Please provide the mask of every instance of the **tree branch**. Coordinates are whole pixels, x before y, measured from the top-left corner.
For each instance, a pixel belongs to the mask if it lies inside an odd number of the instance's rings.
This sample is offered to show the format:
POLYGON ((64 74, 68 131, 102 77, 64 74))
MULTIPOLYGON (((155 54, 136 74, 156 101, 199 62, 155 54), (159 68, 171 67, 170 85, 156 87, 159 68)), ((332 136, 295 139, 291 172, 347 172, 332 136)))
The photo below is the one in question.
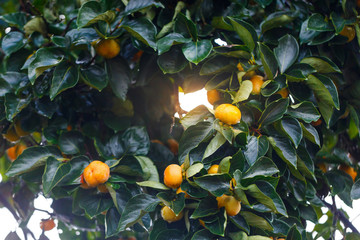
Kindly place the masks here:
POLYGON ((360 234, 359 232, 354 226, 348 219, 343 212, 338 210, 339 209, 334 209, 332 205, 328 203, 324 200, 318 196, 327 208, 331 210, 334 215, 337 215, 340 221, 343 222, 343 223, 346 228, 350 228, 354 233, 360 234))

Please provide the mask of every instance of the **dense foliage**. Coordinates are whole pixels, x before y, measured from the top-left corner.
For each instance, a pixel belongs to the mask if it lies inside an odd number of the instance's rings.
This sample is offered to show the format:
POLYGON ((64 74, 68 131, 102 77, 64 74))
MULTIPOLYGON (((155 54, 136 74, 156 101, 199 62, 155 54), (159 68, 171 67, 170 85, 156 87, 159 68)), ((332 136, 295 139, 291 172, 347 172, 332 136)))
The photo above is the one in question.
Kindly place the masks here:
POLYGON ((346 213, 336 208, 335 202, 325 202, 325 196, 337 196, 351 208, 353 200, 360 198, 360 178, 355 176, 359 169, 360 48, 359 9, 355 1, 319 0, 300 1, 274 0, 129 0, 74 1, 70 0, 21 0, 17 1, 1 1, 1 6, 0 129, 2 133, 0 171, 2 177, 0 203, 11 211, 27 234, 26 224, 34 211, 33 202, 38 193, 53 199, 53 218, 57 219, 62 239, 78 238, 76 230, 82 239, 115 239, 134 236, 140 239, 246 239, 259 240, 272 238, 301 239, 333 238, 336 229, 348 239, 360 239, 358 231, 348 220, 346 213), (188 93, 204 88, 209 91, 216 89, 214 108, 221 103, 231 103, 241 110, 241 121, 230 126, 214 117, 214 110, 201 105, 187 113, 181 109, 178 100, 179 90, 188 93), (84 169, 92 160, 99 160, 110 166, 110 177, 105 184, 106 189, 80 187, 84 169), (179 193, 163 184, 164 170, 170 164, 183 164, 184 176, 179 193), (218 208, 216 198, 224 194, 234 196, 241 204, 241 212, 231 217, 224 208, 218 208), (160 211, 165 205, 183 218, 171 224, 163 220, 160 211), (260 93, 255 91, 254 75, 264 76, 260 93), (316 224, 313 232, 307 234, 306 227, 308 220, 316 224), (214 164, 219 164, 218 173, 208 174, 207 170, 214 164), (100 39, 108 39, 108 46, 100 50, 100 39), (325 214, 329 218, 323 225, 317 222, 325 214), (328 212, 322 213, 321 207, 328 207, 328 212))

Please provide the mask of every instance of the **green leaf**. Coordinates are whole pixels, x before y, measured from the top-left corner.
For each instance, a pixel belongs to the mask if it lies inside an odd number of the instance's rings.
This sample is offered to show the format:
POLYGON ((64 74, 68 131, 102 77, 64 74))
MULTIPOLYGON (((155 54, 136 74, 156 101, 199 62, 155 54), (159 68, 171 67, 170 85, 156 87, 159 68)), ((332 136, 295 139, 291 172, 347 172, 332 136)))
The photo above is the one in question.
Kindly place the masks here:
POLYGON ((199 203, 197 207, 194 211, 190 218, 195 219, 210 216, 218 213, 219 212, 216 199, 212 197, 205 197, 207 198, 203 198, 199 203))
POLYGON ((280 73, 284 73, 296 60, 298 56, 299 52, 299 46, 295 38, 291 35, 288 34, 279 39, 279 45, 274 50, 275 55, 279 65, 280 71, 280 73))
POLYGON ((214 216, 214 218, 210 221, 206 221, 204 220, 206 228, 212 233, 216 235, 223 236, 224 236, 226 225, 227 227, 227 216, 223 207, 218 214, 214 216))
POLYGON ((284 137, 272 136, 274 137, 268 137, 268 139, 270 143, 278 155, 289 165, 290 165, 296 169, 297 167, 297 161, 296 152, 289 139, 288 139, 284 137))
POLYGON ((105 198, 104 196, 100 195, 92 195, 84 193, 84 197, 83 195, 80 202, 79 200, 79 206, 83 209, 84 209, 87 215, 91 218, 92 218, 111 208, 113 206, 113 202, 111 198, 105 198))
POLYGON ((19 175, 24 173, 29 172, 39 167, 44 165, 48 157, 52 156, 53 157, 57 159, 61 159, 63 158, 60 151, 55 147, 50 146, 47 146, 43 147, 30 147, 24 150, 24 151, 11 165, 6 174, 7 176, 11 177, 19 175))
POLYGON ((10 55, 10 54, 15 52, 22 48, 25 44, 26 43, 26 39, 24 39, 24 35, 20 32, 10 32, 3 37, 1 47, 5 54, 6 55, 10 55))
POLYGON ((311 125, 307 123, 301 123, 302 129, 303 129, 303 133, 305 137, 306 138, 310 141, 320 146, 320 140, 319 135, 316 129, 311 125))
POLYGON ((60 93, 66 90, 67 89, 74 87, 78 82, 79 78, 79 72, 78 68, 72 65, 66 61, 63 61, 55 68, 52 80, 50 91, 50 99, 52 100, 60 93))
POLYGON ((252 92, 253 86, 252 82, 250 80, 246 80, 241 82, 240 87, 235 96, 233 102, 233 104, 243 101, 247 100, 252 92))
POLYGON ((299 231, 296 226, 297 225, 293 225, 290 229, 287 235, 286 240, 295 240, 302 239, 301 235, 299 231))
POLYGON ((34 18, 33 18, 24 25, 24 31, 27 36, 28 36, 34 33, 34 32, 38 32, 42 34, 42 36, 45 36, 47 33, 47 27, 45 22, 43 18, 41 17, 36 17, 34 18))
POLYGON ((301 82, 307 79, 307 76, 312 73, 315 73, 316 71, 313 67, 305 63, 296 63, 288 69, 285 73, 286 79, 291 82, 301 82))
POLYGON ((194 177, 194 180, 197 185, 206 190, 210 192, 215 196, 219 197, 221 196, 228 191, 230 186, 229 183, 232 178, 231 178, 229 174, 225 173, 223 174, 214 174, 206 175, 199 177, 194 177))
POLYGON ((185 129, 189 128, 191 126, 195 125, 199 122, 203 121, 204 119, 213 116, 205 105, 200 105, 188 112, 185 116, 180 119, 180 122, 185 129))
POLYGON ((130 199, 126 205, 124 210, 121 216, 118 227, 118 231, 123 231, 137 222, 143 216, 147 213, 152 212, 153 212, 160 201, 157 197, 151 195, 145 194, 138 194, 130 199))
POLYGON ((207 58, 211 52, 213 48, 213 46, 210 40, 201 40, 194 42, 190 42, 183 45, 182 50, 183 53, 186 59, 191 62, 197 64, 207 58))
POLYGON ((120 215, 116 208, 115 207, 111 207, 106 213, 105 222, 105 228, 106 238, 110 237, 118 233, 117 228, 120 217, 120 215))
POLYGON ((174 30, 174 31, 181 34, 186 37, 191 37, 193 41, 197 41, 198 40, 198 36, 197 29, 195 24, 192 20, 187 18, 185 15, 180 12, 177 16, 175 23, 174 30))
POLYGON ((200 122, 195 125, 188 127, 182 136, 179 143, 179 163, 183 163, 185 159, 185 158, 191 150, 195 148, 213 131, 213 128, 212 123, 208 122, 200 122))
POLYGON ((159 182, 153 181, 144 181, 140 182, 137 182, 137 185, 144 187, 148 187, 161 190, 169 190, 169 188, 165 186, 165 185, 159 182))
POLYGON ((268 207, 276 213, 278 213, 286 217, 288 217, 285 205, 273 186, 269 183, 265 181, 259 181, 255 183, 257 184, 253 184, 247 187, 247 193, 259 201, 259 202, 268 207))
POLYGON ((258 138, 254 136, 250 136, 248 141, 246 150, 244 151, 244 155, 246 159, 250 166, 254 165, 254 164, 258 159, 266 154, 269 148, 269 143, 266 137, 264 136, 262 136, 258 138))
POLYGON ((122 136, 122 140, 125 151, 127 154, 142 155, 147 155, 150 147, 150 142, 148 134, 145 127, 140 127, 134 126, 129 128, 124 132, 122 136))
POLYGON ((204 153, 203 158, 204 159, 210 156, 218 150, 226 141, 225 137, 219 132, 217 132, 215 136, 209 143, 204 153))
POLYGON ((140 164, 142 168, 143 175, 142 176, 143 179, 148 181, 155 182, 159 182, 159 175, 156 167, 152 160, 150 158, 143 156, 135 156, 135 157, 140 164))
POLYGON ((126 6, 125 10, 122 13, 123 16, 129 15, 135 12, 148 8, 152 6, 159 7, 163 8, 164 6, 159 2, 157 2, 153 0, 149 0, 145 1, 141 0, 131 0, 126 6))
POLYGON ((255 43, 257 40, 257 35, 253 26, 241 20, 239 20, 234 18, 228 17, 232 25, 235 32, 237 33, 241 40, 247 46, 251 52, 255 49, 255 43))
POLYGON ((270 49, 269 47, 262 43, 258 43, 260 53, 261 61, 268 79, 273 79, 273 78, 276 74, 278 66, 277 61, 274 54, 270 49))
POLYGON ((104 14, 100 3, 96 1, 88 1, 83 4, 79 10, 77 18, 77 24, 78 28, 82 28, 98 22, 99 21, 104 21, 108 23, 109 24, 114 20, 116 16, 114 11, 106 11, 104 14))
POLYGON ((317 121, 320 117, 321 116, 316 108, 312 102, 305 101, 295 105, 291 105, 287 112, 287 114, 291 116, 302 120, 306 123, 310 123, 314 121, 317 121))
POLYGON ((185 206, 185 194, 183 193, 179 194, 178 193, 174 199, 174 195, 168 192, 161 192, 156 195, 156 196, 177 215, 179 215, 183 210, 185 206))
POLYGON ((127 31, 134 37, 143 43, 155 50, 157 49, 156 40, 155 35, 156 37, 157 31, 156 27, 149 19, 145 18, 136 18, 138 19, 130 20, 125 20, 123 21, 120 27, 125 29, 127 31))
POLYGON ((192 164, 188 169, 187 167, 186 173, 186 177, 188 178, 192 177, 201 171, 204 167, 205 166, 201 163, 194 163, 196 164, 192 164))
POLYGON ((26 13, 24 12, 14 12, 16 13, 3 14, 0 18, 1 19, 8 23, 8 24, 13 25, 19 28, 20 29, 24 28, 23 27, 26 23, 27 22, 26 17, 26 13))
MULTIPOLYGON (((260 24, 261 32, 263 33, 274 28, 281 26, 283 26, 293 21, 294 20, 296 15, 292 12, 288 11, 283 11, 279 12, 275 12, 271 14, 260 24)), ((269 2, 271 3, 272 1, 267 0, 267 2, 269 2)), ((261 0, 263 1, 265 0, 261 0)))
POLYGON ((124 59, 119 57, 114 57, 116 58, 106 60, 106 71, 109 78, 110 85, 112 89, 114 94, 123 101, 125 101, 129 86, 130 86, 132 77, 131 75, 131 71, 128 64, 124 59))
POLYGON ((68 132, 64 132, 60 135, 58 144, 61 150, 64 154, 70 154, 72 155, 85 152, 84 151, 84 139, 83 135, 79 132, 75 131, 72 131, 68 132))
POLYGON ((279 172, 278 168, 277 167, 271 159, 266 157, 261 157, 242 175, 242 181, 248 179, 253 179, 253 181, 256 181, 257 177, 262 176, 271 176, 279 172))
POLYGON ((232 217, 229 217, 231 222, 237 226, 238 228, 244 230, 248 235, 250 232, 250 228, 244 217, 239 214, 236 215, 232 217))
POLYGON ((205 62, 202 66, 200 71, 200 75, 211 75, 226 72, 232 72, 234 69, 236 65, 236 61, 232 58, 227 57, 220 55, 215 55, 217 56, 211 58, 205 62))
POLYGON ((184 56, 179 48, 172 48, 171 51, 165 53, 158 57, 157 62, 160 68, 163 72, 164 74, 168 73, 171 74, 179 72, 183 70, 188 64, 184 56))
POLYGON ((171 33, 158 40, 157 43, 158 55, 162 55, 164 53, 170 50, 171 47, 176 44, 187 43, 191 41, 191 39, 190 38, 186 38, 180 34, 178 33, 171 33))
POLYGON ((259 128, 260 128, 276 121, 282 118, 282 117, 287 110, 287 108, 289 104, 289 99, 287 98, 285 99, 281 99, 273 102, 266 107, 261 116, 259 120, 259 128))
POLYGON ((92 65, 86 68, 82 69, 81 69, 80 73, 86 83, 90 86, 100 91, 101 91, 107 86, 108 82, 108 77, 105 70, 97 65, 92 65))
POLYGON ((354 201, 355 200, 360 198, 360 179, 358 179, 353 185, 351 191, 351 197, 354 201))
POLYGON ((332 31, 334 30, 330 23, 326 20, 324 18, 321 14, 317 13, 316 13, 309 17, 308 22, 307 28, 311 30, 314 30, 320 32, 332 31))
POLYGON ((305 63, 313 67, 319 73, 331 73, 336 72, 341 73, 341 71, 335 63, 334 63, 329 59, 325 57, 315 56, 311 56, 313 57, 307 57, 301 60, 301 63, 305 63))
POLYGON ((19 113, 31 102, 31 98, 30 97, 23 99, 18 98, 12 93, 6 93, 5 96, 5 104, 4 102, 5 107, 6 117, 8 121, 12 121, 13 118, 19 113))
POLYGON ((45 169, 44 173, 42 177, 43 191, 45 195, 48 195, 53 188, 71 171, 71 165, 68 161, 64 163, 51 156, 47 158, 46 163, 45 169))
POLYGON ((247 223, 251 226, 252 226, 265 230, 272 231, 273 229, 273 228, 268 221, 261 217, 251 212, 247 211, 240 211, 240 215, 244 217, 247 223))
POLYGON ((302 128, 298 120, 297 120, 293 118, 286 117, 281 120, 281 127, 284 132, 291 140, 294 144, 296 148, 299 146, 301 140, 303 135, 302 128))
POLYGON ((31 83, 31 84, 35 84, 35 79, 39 77, 44 71, 52 67, 57 65, 62 61, 63 57, 63 55, 55 48, 40 48, 35 54, 34 58, 30 64, 28 66, 28 76, 31 83))
POLYGON ((191 240, 207 240, 212 238, 213 237, 213 233, 212 235, 207 229, 204 229, 200 230, 194 233, 193 238, 192 236, 191 240))

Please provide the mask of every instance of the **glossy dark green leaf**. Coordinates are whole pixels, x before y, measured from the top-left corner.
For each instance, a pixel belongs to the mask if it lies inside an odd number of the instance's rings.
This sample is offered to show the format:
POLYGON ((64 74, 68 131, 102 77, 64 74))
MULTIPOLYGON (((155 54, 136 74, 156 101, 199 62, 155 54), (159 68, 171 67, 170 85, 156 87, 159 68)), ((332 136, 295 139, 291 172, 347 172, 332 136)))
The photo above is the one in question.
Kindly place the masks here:
POLYGON ((106 72, 109 78, 109 82, 114 94, 119 98, 124 101, 126 100, 126 95, 128 91, 129 85, 130 87, 132 77, 131 76, 131 71, 129 67, 127 62, 122 58, 118 57, 116 57, 112 59, 108 59, 106 62, 106 72))
POLYGON ((122 22, 121 27, 125 29, 127 31, 134 37, 143 43, 149 46, 155 50, 157 48, 155 36, 156 36, 157 32, 156 26, 148 19, 146 18, 137 18, 139 19, 129 20, 124 20, 124 22, 122 22))
POLYGON ((264 111, 263 111, 261 116, 259 120, 259 127, 265 126, 278 120, 281 119, 284 114, 287 110, 288 104, 289 106, 289 100, 287 97, 286 99, 282 99, 275 101, 268 105, 264 111))
POLYGON ((6 34, 2 40, 1 47, 5 54, 8 55, 17 51, 23 47, 25 45, 26 41, 24 38, 24 34, 20 32, 8 32, 10 33, 6 34))
POLYGON ((190 42, 183 45, 182 50, 183 53, 186 59, 191 62, 197 64, 207 58, 211 52, 213 48, 213 46, 210 40, 201 40, 194 42, 190 42))
POLYGON ((108 77, 104 68, 102 68, 96 65, 92 65, 88 67, 80 70, 82 71, 80 72, 83 77, 84 81, 90 86, 100 91, 104 89, 107 86, 108 82, 108 77))
POLYGON ((268 139, 270 143, 276 152, 287 164, 293 166, 296 170, 297 166, 297 160, 295 148, 292 145, 289 139, 284 137, 272 136, 274 137, 268 137, 268 139))
POLYGON ((53 157, 57 159, 59 159, 63 158, 60 151, 55 147, 50 146, 47 146, 43 147, 30 147, 24 150, 24 151, 11 165, 6 174, 6 175, 10 177, 19 175, 24 173, 29 172, 39 167, 44 165, 48 157, 52 156, 53 157))
POLYGON ((238 34, 240 38, 249 49, 252 52, 255 48, 255 44, 258 39, 257 40, 257 35, 252 25, 249 24, 241 20, 240 20, 233 18, 227 17, 229 18, 235 32, 238 34))
POLYGON ((320 32, 313 30, 309 29, 308 26, 308 19, 307 19, 302 23, 299 36, 300 42, 300 44, 308 43, 309 42, 313 39, 320 34, 320 32))
POLYGON ((185 116, 180 119, 180 122, 185 129, 186 129, 191 126, 195 125, 199 122, 204 120, 204 119, 209 117, 212 116, 212 115, 208 109, 205 105, 200 105, 188 112, 185 116))
POLYGON ((58 65, 61 61, 63 57, 63 56, 57 49, 53 48, 40 48, 34 55, 34 56, 33 60, 29 63, 28 68, 28 76, 31 83, 33 84, 35 83, 35 79, 41 75, 44 71, 54 66, 58 65))
POLYGON ((273 210, 273 211, 282 215, 286 217, 288 216, 286 208, 282 200, 278 194, 277 193, 274 187, 269 183, 265 181, 259 181, 255 183, 257 184, 253 184, 249 186, 248 185, 246 192, 250 195, 256 199, 261 203, 273 210))
POLYGON ((317 121, 320 117, 320 115, 318 111, 312 102, 305 101, 305 102, 300 103, 295 105, 291 105, 287 112, 287 114, 291 116, 302 120, 307 123, 312 123, 310 122, 317 121))
POLYGON ((212 235, 207 229, 204 229, 200 230, 194 233, 194 234, 191 239, 192 240, 204 240, 211 239, 213 237, 213 233, 212 235))
POLYGON ((180 13, 177 16, 175 23, 174 30, 176 32, 186 37, 192 38, 193 41, 197 41, 198 39, 198 34, 196 26, 194 22, 186 17, 184 14, 180 13))
POLYGON ((355 200, 360 198, 360 179, 358 179, 353 185, 351 191, 351 198, 355 200))
POLYGON ((299 208, 301 216, 301 217, 314 223, 318 223, 318 218, 316 213, 314 209, 311 205, 306 206, 302 205, 300 205, 299 208))
POLYGON ((156 195, 166 206, 168 206, 171 210, 172 208, 173 212, 177 215, 180 214, 181 210, 182 212, 185 206, 185 194, 177 194, 175 199, 172 193, 166 192, 161 192, 156 195))
POLYGON ((262 136, 258 138, 254 136, 250 136, 248 141, 246 150, 243 152, 246 159, 250 166, 254 165, 259 158, 265 155, 268 150, 269 146, 269 143, 266 137, 262 136))
POLYGON ((211 123, 209 122, 200 122, 195 125, 188 127, 182 136, 179 143, 179 163, 183 163, 185 159, 185 158, 191 150, 195 148, 213 131, 213 127, 211 123))
MULTIPOLYGON (((282 11, 280 12, 275 12, 269 15, 260 25, 260 26, 262 33, 263 33, 271 29, 281 26, 283 26, 293 21, 294 20, 296 15, 292 12, 288 11, 282 11)), ((271 0, 266 0, 269 3, 267 4, 271 3, 271 0)), ((264 0, 260 0, 263 1, 265 1, 264 0)))
POLYGON ((159 2, 157 2, 153 0, 144 1, 140 0, 131 0, 126 6, 126 7, 122 15, 128 15, 135 12, 148 8, 152 6, 157 7, 165 7, 159 2))
POLYGON ((218 213, 218 208, 216 199, 212 197, 208 197, 203 199, 199 202, 199 204, 191 216, 191 218, 195 219, 210 216, 218 213))
POLYGON ((202 66, 200 71, 200 75, 211 75, 220 73, 225 72, 232 72, 234 69, 236 65, 236 61, 234 59, 227 57, 222 56, 220 55, 221 56, 216 56, 206 61, 202 66))
POLYGON ((129 128, 124 132, 122 136, 122 140, 125 152, 128 154, 141 155, 147 155, 148 151, 149 151, 150 143, 149 137, 145 127, 138 127, 134 126, 129 128))
POLYGON ((244 217, 239 214, 236 215, 232 217, 229 217, 231 222, 237 226, 238 228, 244 230, 248 235, 250 231, 250 228, 244 217))
POLYGON ((131 226, 136 223, 139 219, 147 213, 154 211, 157 205, 159 204, 160 200, 156 197, 151 195, 145 194, 138 194, 130 199, 126 205, 124 210, 121 216, 118 227, 117 229, 120 231, 124 231, 126 228, 131 226))
POLYGON ((37 113, 45 117, 50 118, 51 118, 56 111, 57 111, 59 106, 58 105, 56 102, 52 102, 49 97, 44 97, 35 101, 35 106, 37 113))
POLYGON ((112 199, 102 195, 90 195, 88 194, 83 197, 79 203, 79 206, 84 209, 88 216, 92 218, 96 216, 101 214, 102 212, 106 211, 113 206, 113 202, 112 199))
POLYGON ((13 118, 19 113, 30 103, 31 99, 30 97, 24 98, 19 98, 15 95, 12 93, 8 93, 6 94, 5 95, 5 104, 4 102, 5 107, 5 111, 7 120, 12 121, 13 118))
POLYGON ((301 126, 298 120, 297 120, 293 118, 286 117, 281 120, 281 127, 284 132, 291 140, 294 144, 296 148, 298 147, 302 138, 303 134, 301 126))
POLYGON ((165 53, 158 57, 157 61, 158 65, 165 75, 167 73, 171 74, 179 72, 183 70, 188 64, 181 50, 177 48, 172 48, 171 50, 165 53))
POLYGON ((291 82, 301 82, 307 79, 307 76, 312 73, 315 73, 316 71, 313 67, 307 64, 303 63, 296 63, 288 69, 285 73, 286 79, 291 82))
POLYGON ((50 99, 52 100, 60 93, 68 89, 73 87, 78 83, 79 77, 79 69, 65 61, 63 61, 57 66, 56 67, 53 76, 50 91, 50 99))
POLYGON ((71 44, 76 45, 74 46, 85 44, 89 45, 94 41, 98 39, 99 39, 99 37, 95 30, 92 28, 82 28, 80 29, 73 29, 66 33, 65 37, 69 37, 70 39, 71 44))
POLYGON ((79 28, 85 27, 95 23, 99 21, 104 21, 108 23, 111 23, 115 18, 115 13, 112 11, 108 11, 104 13, 103 14, 102 8, 100 3, 96 1, 89 1, 85 3, 84 3, 79 10, 77 18, 77 24, 79 28))
POLYGON ((187 43, 191 41, 191 39, 190 38, 186 38, 182 35, 178 33, 171 33, 158 40, 157 43, 158 54, 160 55, 170 50, 171 47, 176 44, 187 43))
POLYGON ((71 169, 69 173, 61 179, 59 185, 66 185, 70 184, 79 183, 79 177, 83 172, 84 168, 88 166, 90 162, 89 158, 83 155, 79 155, 81 156, 73 157, 69 162, 70 166, 71 164, 71 169))
POLYGON ((320 146, 320 140, 319 135, 317 131, 311 124, 305 123, 301 123, 301 124, 303 131, 304 137, 305 137, 310 141, 320 146))
POLYGON ((330 21, 325 20, 323 16, 320 14, 318 13, 316 13, 309 17, 308 22, 307 28, 311 30, 313 30, 321 32, 329 31, 333 31, 333 28, 329 22, 330 21))
POLYGON ((301 235, 296 225, 293 225, 290 229, 287 235, 286 240, 295 240, 302 239, 301 235))
POLYGON ((296 60, 298 56, 299 52, 299 46, 296 40, 293 36, 288 34, 283 37, 279 39, 279 44, 274 50, 275 56, 278 62, 279 66, 280 73, 284 73, 296 60))
POLYGON ((212 193, 213 195, 218 197, 221 196, 229 190, 229 182, 231 179, 230 175, 226 173, 222 174, 213 174, 207 175, 200 177, 194 177, 194 180, 197 185, 206 190, 212 193))
POLYGON ((273 79, 273 78, 276 74, 278 66, 277 61, 274 54, 269 47, 262 43, 258 43, 260 53, 261 61, 263 65, 265 72, 268 78, 269 79, 273 79))
POLYGON ((59 144, 61 151, 65 154, 76 154, 84 152, 84 139, 83 135, 79 132, 75 131, 71 131, 69 132, 65 132, 60 135, 58 144, 59 144))
POLYGON ((246 222, 251 226, 253 226, 262 229, 272 231, 273 229, 273 228, 268 221, 261 217, 251 212, 247 211, 240 211, 240 215, 245 218, 246 222))
POLYGON ((118 233, 117 228, 120 217, 120 215, 116 208, 115 207, 111 207, 106 213, 105 222, 105 229, 106 237, 109 237, 114 235, 118 233))
POLYGON ((256 177, 261 176, 271 176, 279 172, 279 170, 271 159, 267 157, 261 157, 242 175, 242 180, 248 179, 252 179, 256 180, 256 177))
POLYGON ((71 164, 68 162, 64 163, 51 156, 47 158, 46 163, 45 169, 44 173, 42 177, 43 191, 45 195, 48 195, 53 188, 70 172, 71 168, 71 164))
POLYGON ((174 229, 169 229, 162 231, 156 236, 155 240, 182 240, 184 237, 181 231, 174 229))
POLYGON ((224 144, 225 144, 226 140, 226 139, 221 133, 217 132, 215 136, 209 143, 204 153, 203 158, 204 159, 210 156, 214 153, 224 144))
POLYGON ((14 12, 16 13, 3 14, 0 18, 1 19, 8 23, 17 27, 20 29, 25 25, 27 20, 26 17, 26 13, 24 12, 14 12))
POLYGON ((337 72, 341 73, 341 71, 335 63, 334 63, 329 59, 325 57, 321 56, 314 56, 310 57, 302 58, 301 63, 305 63, 311 66, 319 73, 332 73, 337 72))

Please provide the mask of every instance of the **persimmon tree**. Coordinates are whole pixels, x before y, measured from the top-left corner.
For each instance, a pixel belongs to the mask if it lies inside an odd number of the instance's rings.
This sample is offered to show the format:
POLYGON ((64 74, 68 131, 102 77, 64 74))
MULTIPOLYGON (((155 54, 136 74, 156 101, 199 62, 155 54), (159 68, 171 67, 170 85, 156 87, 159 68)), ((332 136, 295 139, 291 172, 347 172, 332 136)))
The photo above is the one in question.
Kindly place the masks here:
POLYGON ((353 200, 360 198, 359 160, 360 56, 359 6, 356 1, 318 0, 301 1, 273 0, 128 0, 71 1, 10 0, 1 2, 0 129, 2 133, 0 171, 2 178, 0 185, 0 203, 10 211, 19 223, 26 237, 32 236, 26 224, 34 212, 34 200, 39 194, 53 199, 51 219, 57 219, 62 239, 80 238, 97 239, 117 239, 129 237, 154 240, 169 239, 301 239, 334 238, 336 229, 347 239, 360 239, 359 231, 349 220, 346 212, 336 207, 335 195, 351 208, 353 200), (204 88, 209 91, 209 101, 215 108, 210 109, 202 105, 188 112, 181 109, 178 98, 179 91, 190 93, 204 88), (102 177, 103 185, 95 187, 98 180, 90 182, 94 167, 83 176, 84 169, 95 160, 110 167, 110 176, 102 177), (164 169, 175 163, 176 179, 167 180, 169 187, 164 184, 164 169), (235 115, 216 108, 222 103, 235 109, 236 120, 227 121, 235 115), (315 223, 313 232, 306 232, 308 221, 315 223), (324 224, 317 223, 324 214, 328 217, 324 224))

